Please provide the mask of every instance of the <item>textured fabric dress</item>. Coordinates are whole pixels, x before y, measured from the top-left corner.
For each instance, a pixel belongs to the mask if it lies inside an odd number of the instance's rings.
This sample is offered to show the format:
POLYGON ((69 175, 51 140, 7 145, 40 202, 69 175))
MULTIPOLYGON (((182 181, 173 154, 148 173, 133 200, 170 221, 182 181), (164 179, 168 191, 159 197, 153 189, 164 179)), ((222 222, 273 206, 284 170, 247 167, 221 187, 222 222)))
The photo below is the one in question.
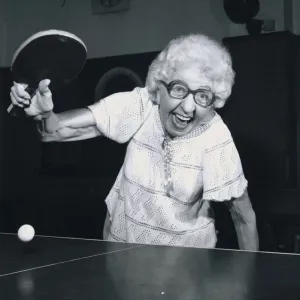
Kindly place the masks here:
POLYGON ((88 107, 92 112, 97 123, 97 127, 102 135, 120 143, 128 143, 126 154, 123 165, 112 188, 105 201, 108 209, 108 217, 104 239, 110 241, 190 247, 207 248, 214 248, 217 240, 215 229, 214 215, 210 205, 210 201, 224 201, 239 197, 244 193, 248 183, 244 175, 240 158, 230 132, 220 116, 216 112, 213 118, 207 123, 198 127, 184 137, 169 139, 165 136, 160 118, 158 105, 151 101, 146 88, 136 88, 132 91, 114 94, 88 107))

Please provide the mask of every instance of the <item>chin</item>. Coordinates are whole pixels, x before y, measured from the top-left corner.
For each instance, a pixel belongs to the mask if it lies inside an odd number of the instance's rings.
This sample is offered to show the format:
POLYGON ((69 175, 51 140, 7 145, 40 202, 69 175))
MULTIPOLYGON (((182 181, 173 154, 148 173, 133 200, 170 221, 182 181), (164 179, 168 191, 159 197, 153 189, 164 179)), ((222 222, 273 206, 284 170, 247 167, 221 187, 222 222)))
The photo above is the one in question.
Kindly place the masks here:
POLYGON ((171 138, 182 137, 189 133, 192 129, 194 127, 190 125, 193 125, 191 124, 186 127, 187 128, 179 129, 173 126, 172 120, 169 118, 167 122, 165 124, 165 131, 171 138))
POLYGON ((192 128, 187 128, 181 131, 173 129, 174 128, 171 128, 167 130, 168 135, 173 138, 180 137, 182 137, 186 135, 191 132, 192 128))

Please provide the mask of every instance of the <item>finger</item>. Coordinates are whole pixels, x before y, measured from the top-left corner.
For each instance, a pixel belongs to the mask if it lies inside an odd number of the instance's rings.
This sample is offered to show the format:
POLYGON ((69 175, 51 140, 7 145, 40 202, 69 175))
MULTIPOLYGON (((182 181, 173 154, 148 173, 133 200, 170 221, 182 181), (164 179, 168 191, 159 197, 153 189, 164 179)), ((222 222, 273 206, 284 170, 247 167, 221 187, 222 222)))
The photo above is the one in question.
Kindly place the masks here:
POLYGON ((14 86, 17 94, 20 98, 21 97, 25 98, 29 100, 31 98, 30 96, 25 90, 27 86, 26 84, 21 84, 14 82, 14 86))
POLYGON ((28 102, 28 100, 22 97, 21 97, 18 95, 15 87, 12 87, 11 89, 11 93, 14 98, 15 101, 19 103, 24 104, 27 102, 28 102))
POLYGON ((18 96, 14 87, 13 89, 12 87, 11 91, 11 95, 12 101, 13 103, 14 101, 20 104, 26 105, 26 106, 30 105, 30 100, 25 99, 18 96))
POLYGON ((46 80, 42 80, 39 84, 39 85, 38 89, 40 94, 43 95, 47 94, 47 93, 51 94, 51 92, 49 88, 50 82, 52 82, 48 79, 44 79, 46 80))
POLYGON ((23 104, 18 102, 12 92, 10 92, 11 101, 14 106, 23 107, 24 105, 23 104))

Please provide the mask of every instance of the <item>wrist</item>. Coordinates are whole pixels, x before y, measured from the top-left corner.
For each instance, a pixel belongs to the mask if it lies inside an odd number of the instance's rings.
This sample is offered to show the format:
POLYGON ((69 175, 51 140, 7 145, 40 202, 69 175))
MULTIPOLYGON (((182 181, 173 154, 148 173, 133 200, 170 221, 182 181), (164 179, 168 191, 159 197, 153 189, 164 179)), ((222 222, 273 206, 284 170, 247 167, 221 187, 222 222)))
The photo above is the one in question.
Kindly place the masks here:
POLYGON ((53 110, 50 110, 50 111, 43 113, 42 116, 43 119, 47 119, 51 117, 53 113, 53 110))
POLYGON ((45 120, 51 117, 53 113, 53 110, 50 110, 50 111, 42 113, 38 115, 33 118, 35 121, 40 121, 45 120))

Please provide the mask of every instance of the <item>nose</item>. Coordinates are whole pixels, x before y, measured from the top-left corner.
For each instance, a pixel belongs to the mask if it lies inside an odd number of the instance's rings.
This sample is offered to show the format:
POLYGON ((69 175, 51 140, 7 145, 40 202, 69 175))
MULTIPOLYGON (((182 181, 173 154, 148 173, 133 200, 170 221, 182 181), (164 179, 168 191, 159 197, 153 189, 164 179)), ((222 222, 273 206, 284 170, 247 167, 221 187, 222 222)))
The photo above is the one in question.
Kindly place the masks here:
POLYGON ((185 114, 189 115, 190 114, 195 111, 196 105, 194 101, 193 96, 194 95, 190 94, 184 99, 183 100, 181 104, 183 111, 184 109, 185 114))

